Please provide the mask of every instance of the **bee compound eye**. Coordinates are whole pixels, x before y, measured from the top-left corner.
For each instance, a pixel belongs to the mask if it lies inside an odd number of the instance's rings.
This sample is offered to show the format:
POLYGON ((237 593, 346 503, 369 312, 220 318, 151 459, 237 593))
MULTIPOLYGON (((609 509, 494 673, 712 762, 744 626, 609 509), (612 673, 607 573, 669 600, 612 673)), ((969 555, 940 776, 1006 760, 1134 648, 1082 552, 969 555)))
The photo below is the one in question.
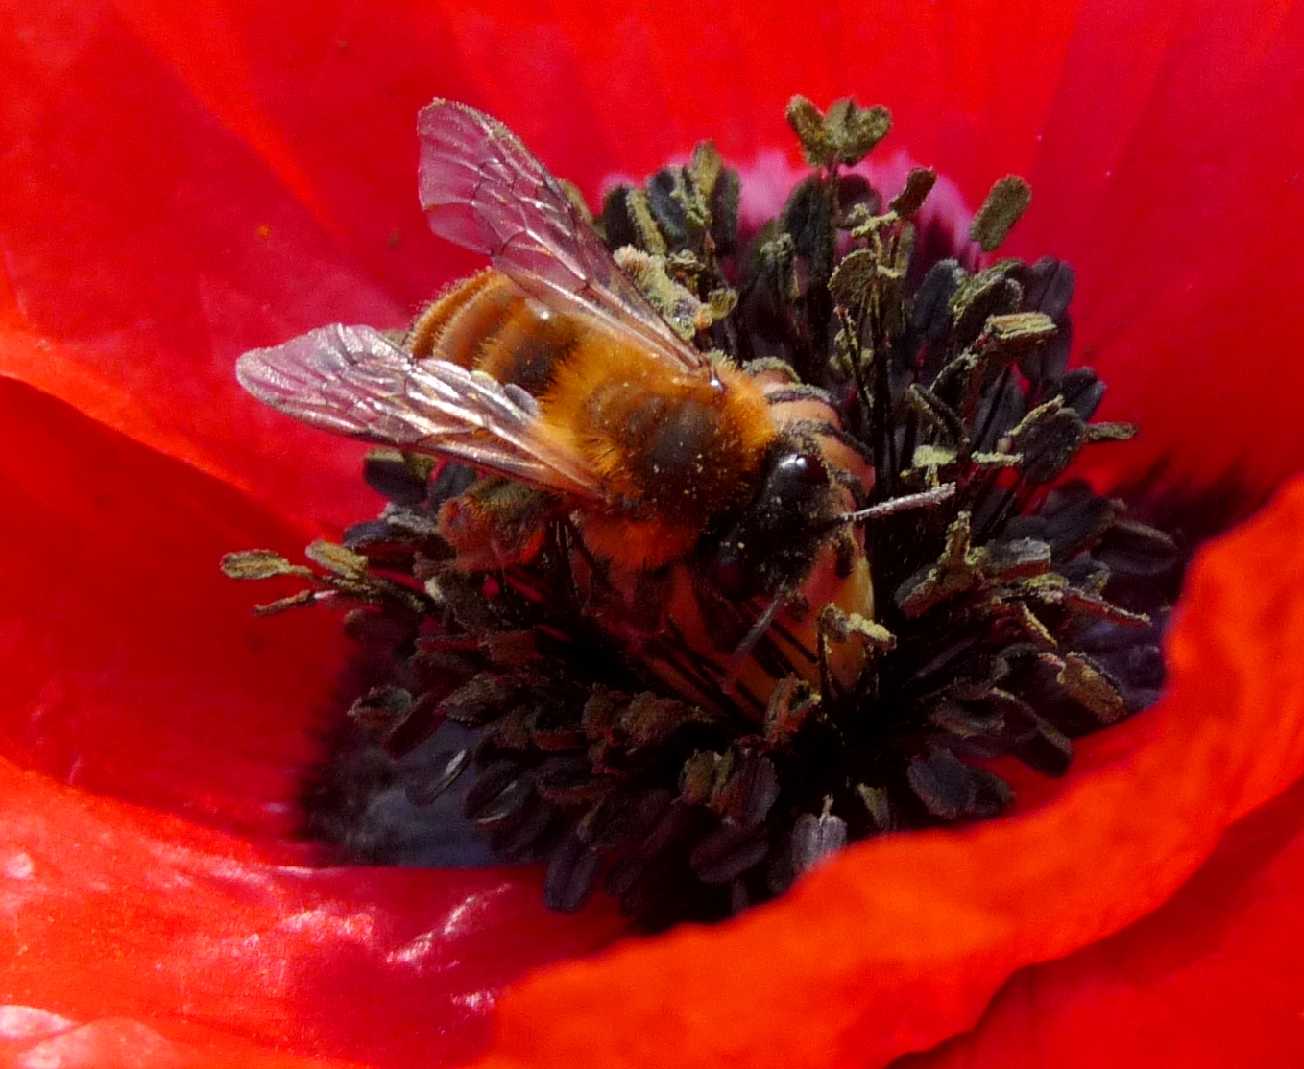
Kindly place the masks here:
POLYGON ((769 478, 770 485, 773 491, 785 497, 801 496, 802 492, 828 485, 828 475, 820 457, 812 451, 796 451, 782 455, 776 462, 769 478))
POLYGON ((812 483, 825 481, 824 470, 819 458, 815 454, 804 452, 792 455, 791 462, 795 477, 804 482, 812 483))

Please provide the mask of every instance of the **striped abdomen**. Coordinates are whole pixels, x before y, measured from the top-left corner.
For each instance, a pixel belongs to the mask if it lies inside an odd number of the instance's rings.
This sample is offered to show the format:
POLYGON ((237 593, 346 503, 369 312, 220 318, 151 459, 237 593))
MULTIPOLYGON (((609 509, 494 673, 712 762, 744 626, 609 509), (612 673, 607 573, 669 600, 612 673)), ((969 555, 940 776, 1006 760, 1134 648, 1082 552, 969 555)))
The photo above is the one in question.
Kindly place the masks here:
POLYGON ((461 282, 437 299, 419 318, 408 337, 408 347, 418 359, 436 358, 485 372, 498 381, 516 385, 540 400, 540 419, 551 439, 599 478, 614 512, 627 522, 651 521, 668 537, 665 549, 651 554, 652 531, 639 541, 644 558, 678 552, 687 533, 697 534, 713 515, 745 499, 765 448, 775 436, 774 421, 756 383, 735 368, 720 366, 714 374, 673 367, 633 337, 581 315, 552 312, 527 296, 504 275, 488 269, 461 282))
POLYGON ((579 323, 572 317, 554 314, 526 296, 512 281, 498 271, 485 269, 454 285, 429 305, 416 320, 407 338, 407 347, 419 360, 433 357, 486 372, 500 382, 515 384, 535 396, 541 396, 551 384, 559 365, 575 347, 581 332, 579 323))

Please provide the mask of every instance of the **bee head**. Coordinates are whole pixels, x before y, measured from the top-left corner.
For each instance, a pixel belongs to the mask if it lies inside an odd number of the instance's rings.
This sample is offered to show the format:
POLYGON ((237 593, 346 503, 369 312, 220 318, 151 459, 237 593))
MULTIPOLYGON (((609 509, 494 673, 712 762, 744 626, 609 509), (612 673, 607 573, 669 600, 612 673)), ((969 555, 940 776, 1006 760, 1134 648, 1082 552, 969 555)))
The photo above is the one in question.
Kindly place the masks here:
POLYGON ((709 540, 707 572, 720 592, 736 599, 772 592, 802 577, 812 560, 833 511, 833 482, 818 446, 808 439, 782 436, 767 451, 755 493, 750 501, 727 519, 718 537, 709 540))

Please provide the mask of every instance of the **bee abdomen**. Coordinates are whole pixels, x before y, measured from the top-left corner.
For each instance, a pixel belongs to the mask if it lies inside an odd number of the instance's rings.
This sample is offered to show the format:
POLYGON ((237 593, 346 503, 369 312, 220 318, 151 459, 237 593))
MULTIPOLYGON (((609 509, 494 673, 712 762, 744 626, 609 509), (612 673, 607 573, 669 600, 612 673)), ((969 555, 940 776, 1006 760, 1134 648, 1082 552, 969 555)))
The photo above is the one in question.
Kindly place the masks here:
POLYGON ((549 312, 528 297, 506 276, 492 269, 479 272, 444 292, 421 313, 408 336, 408 348, 419 359, 432 357, 484 371, 503 384, 513 384, 538 397, 551 385, 559 363, 575 346, 579 332, 577 323, 570 317, 549 312))
POLYGON ((529 299, 521 299, 511 306, 495 333, 481 343, 475 366, 491 375, 500 382, 514 384, 535 396, 540 396, 551 386, 560 365, 578 344, 579 330, 575 320, 564 315, 542 314, 529 299))
POLYGON ((501 292, 505 278, 491 269, 485 269, 457 282, 443 291, 423 309, 414 322, 408 334, 406 347, 418 360, 436 357, 469 367, 469 360, 458 359, 466 350, 466 346, 458 346, 457 341, 465 331, 451 331, 452 323, 487 290, 501 292))

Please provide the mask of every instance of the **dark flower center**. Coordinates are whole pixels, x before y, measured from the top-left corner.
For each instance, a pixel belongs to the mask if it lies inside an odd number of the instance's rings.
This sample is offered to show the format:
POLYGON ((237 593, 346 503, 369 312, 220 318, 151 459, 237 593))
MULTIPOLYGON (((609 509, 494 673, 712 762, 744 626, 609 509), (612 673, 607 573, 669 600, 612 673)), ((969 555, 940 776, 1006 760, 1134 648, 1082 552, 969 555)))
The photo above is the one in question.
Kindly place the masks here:
MULTIPOLYGON (((646 926, 725 915, 774 895, 849 839, 998 815, 1012 800, 1000 760, 1014 758, 1053 776, 1069 767, 1075 737, 1128 717, 1153 701, 1164 678, 1158 638, 1180 582, 1181 558, 1172 540, 1066 473, 1082 448, 1131 436, 1130 426, 1092 421, 1104 388, 1090 368, 1069 368, 1073 272, 1065 262, 1001 260, 978 270, 974 247, 946 250, 918 219, 936 176, 918 168, 888 200, 850 170, 889 130, 887 112, 840 101, 822 114, 798 97, 788 113, 813 168, 775 218, 750 235, 738 233, 739 181, 708 145, 639 186, 613 189, 594 225, 648 298, 683 337, 753 373, 785 378, 781 403, 828 405, 841 426, 793 426, 771 455, 756 498, 713 520, 693 552, 702 635, 685 635, 663 612, 669 573, 650 568, 633 599, 603 593, 603 569, 572 522, 522 486, 390 450, 371 454, 365 476, 390 502, 378 518, 350 529, 342 546, 314 545, 315 572, 263 553, 232 555, 226 569, 240 578, 298 574, 311 585, 276 608, 344 597, 358 603, 347 623, 387 675, 354 703, 335 758, 308 790, 309 828, 366 861, 462 863, 498 858, 548 861, 548 904, 574 910, 600 885, 646 926), (540 544, 505 567, 467 568, 447 540, 439 517, 450 501, 540 544), (816 552, 828 553, 830 574, 845 578, 863 554, 872 586, 872 617, 817 598, 807 580, 816 552), (839 447, 873 473, 857 482, 828 457, 839 447), (840 478, 854 509, 829 505, 840 478)), ((987 253, 996 248, 1029 202, 1026 184, 1002 178, 978 214, 970 236, 987 253)))

